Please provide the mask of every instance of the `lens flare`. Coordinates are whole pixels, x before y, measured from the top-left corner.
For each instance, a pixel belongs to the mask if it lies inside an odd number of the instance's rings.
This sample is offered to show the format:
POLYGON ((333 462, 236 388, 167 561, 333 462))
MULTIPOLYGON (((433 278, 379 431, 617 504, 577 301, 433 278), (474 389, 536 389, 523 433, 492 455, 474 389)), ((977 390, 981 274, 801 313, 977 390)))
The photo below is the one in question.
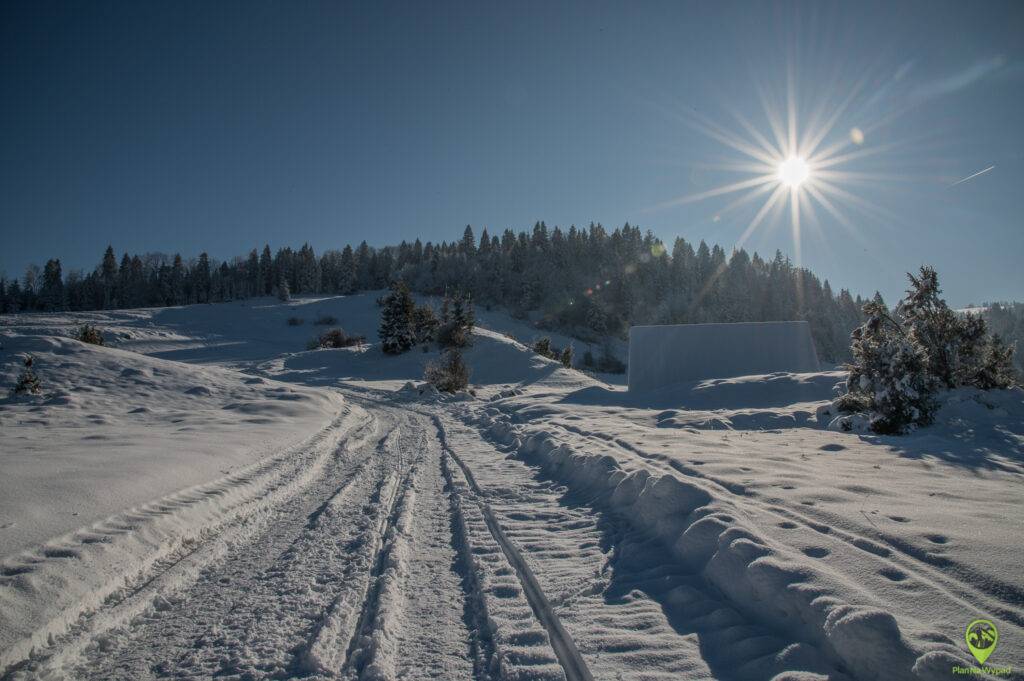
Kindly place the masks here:
POLYGON ((794 188, 799 187, 810 175, 810 168, 807 162, 803 158, 793 155, 778 165, 778 180, 788 187, 794 188))

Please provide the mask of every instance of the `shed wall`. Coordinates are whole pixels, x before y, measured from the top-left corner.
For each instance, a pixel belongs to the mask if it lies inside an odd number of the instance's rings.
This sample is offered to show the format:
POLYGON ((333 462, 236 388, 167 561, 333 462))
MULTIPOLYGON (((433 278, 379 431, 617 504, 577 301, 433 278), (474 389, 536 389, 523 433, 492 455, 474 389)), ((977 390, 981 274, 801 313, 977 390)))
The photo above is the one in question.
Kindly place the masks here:
POLYGON ((630 391, 649 390, 668 385, 706 379, 778 372, 812 372, 820 369, 808 323, 804 321, 788 322, 639 326, 630 328, 628 383, 630 391))

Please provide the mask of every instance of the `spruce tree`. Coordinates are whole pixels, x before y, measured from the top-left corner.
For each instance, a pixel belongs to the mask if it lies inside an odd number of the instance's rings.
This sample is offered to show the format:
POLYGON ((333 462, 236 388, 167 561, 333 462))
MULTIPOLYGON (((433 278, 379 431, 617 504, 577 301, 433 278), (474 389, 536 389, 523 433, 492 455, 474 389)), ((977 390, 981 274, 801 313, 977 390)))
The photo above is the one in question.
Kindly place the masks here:
POLYGON ((345 294, 350 294, 356 291, 357 283, 355 256, 350 245, 346 245, 342 252, 340 261, 339 284, 339 292, 345 294))
POLYGON ((415 336, 417 344, 427 344, 435 338, 439 326, 439 322, 432 308, 426 305, 419 305, 414 308, 413 315, 413 323, 415 336))
POLYGON ((291 300, 290 288, 287 279, 282 275, 280 278, 276 288, 276 295, 279 301, 283 302, 287 302, 291 300))
POLYGON ((193 287, 196 294, 196 302, 201 303, 209 303, 211 300, 211 275, 209 259, 207 253, 203 252, 200 256, 193 272, 193 287))
POLYGON ((269 247, 266 243, 259 259, 259 268, 262 291, 259 295, 271 295, 277 283, 274 276, 273 261, 269 247))
POLYGON ((408 351, 416 342, 416 336, 413 317, 415 305, 408 288, 403 282, 396 282, 383 302, 379 330, 379 335, 383 352, 387 354, 398 354, 408 351))
POLYGON ((64 309, 64 287, 62 277, 61 264, 59 259, 52 259, 46 262, 43 275, 43 282, 41 296, 44 307, 47 311, 54 311, 64 309))
POLYGON ((883 305, 873 301, 863 308, 868 320, 852 333, 852 349, 853 359, 847 379, 847 394, 836 399, 836 407, 842 411, 869 411, 869 426, 878 433, 899 434, 910 428, 930 424, 936 406, 934 396, 939 383, 928 370, 927 354, 916 339, 906 333, 883 305))
POLYGON ((103 305, 104 309, 111 309, 113 305, 117 273, 117 262, 111 245, 108 245, 103 257, 100 268, 103 291, 103 305))
POLYGON ((33 356, 29 355, 24 358, 24 365, 16 383, 11 392, 15 395, 30 394, 39 394, 41 386, 40 381, 33 368, 34 362, 33 356))

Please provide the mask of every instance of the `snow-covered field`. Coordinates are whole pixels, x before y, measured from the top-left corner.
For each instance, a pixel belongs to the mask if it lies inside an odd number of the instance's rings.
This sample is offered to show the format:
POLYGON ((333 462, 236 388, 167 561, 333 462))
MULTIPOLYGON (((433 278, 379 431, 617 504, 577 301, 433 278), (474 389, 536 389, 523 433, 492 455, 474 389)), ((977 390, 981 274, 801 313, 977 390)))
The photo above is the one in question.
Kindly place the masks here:
POLYGON ((377 293, 284 303, 269 299, 179 308, 0 318, 0 393, 7 395, 26 353, 34 355, 44 394, 0 402, 0 678, 143 679, 147 678, 586 679, 945 679, 973 661, 963 642, 964 627, 978 616, 995 621, 1001 638, 989 666, 1024 666, 1024 547, 1024 394, 1019 390, 949 394, 935 426, 899 438, 828 432, 816 417, 841 373, 779 374, 702 381, 639 395, 529 353, 531 328, 496 311, 482 312, 473 347, 466 354, 476 394, 443 399, 413 386, 436 351, 385 357, 376 345, 377 293), (359 349, 305 351, 323 314, 370 341, 359 349), (102 328, 109 347, 86 346, 67 337, 83 321, 102 328))

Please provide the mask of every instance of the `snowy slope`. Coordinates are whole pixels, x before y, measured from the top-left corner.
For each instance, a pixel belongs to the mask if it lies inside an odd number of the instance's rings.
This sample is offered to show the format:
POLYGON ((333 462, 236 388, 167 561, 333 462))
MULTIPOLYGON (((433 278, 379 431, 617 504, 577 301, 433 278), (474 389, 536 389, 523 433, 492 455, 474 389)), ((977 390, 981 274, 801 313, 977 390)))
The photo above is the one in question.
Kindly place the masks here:
POLYGON ((110 348, 89 345, 63 337, 16 335, 7 331, 0 336, 0 460, 4 473, 0 481, 0 546, 5 556, 120 510, 220 476, 301 439, 327 424, 339 408, 340 396, 255 377, 247 377, 215 366, 198 367, 110 348), (32 355, 44 389, 40 395, 14 399, 7 395, 19 375, 23 355, 32 355))
POLYGON ((467 358, 478 397, 442 398, 403 389, 438 352, 383 356, 376 344, 376 294, 280 302, 270 300, 158 310, 3 318, 3 388, 13 380, 18 354, 35 353, 48 396, 0 403, 5 500, 0 503, 0 641, 10 677, 137 678, 155 673, 184 677, 691 679, 934 679, 971 660, 963 644, 963 627, 977 616, 997 621, 1002 643, 989 664, 1021 666, 1024 617, 1019 532, 1024 516, 1024 397, 1020 390, 949 395, 935 426, 901 438, 828 432, 815 416, 842 375, 831 372, 710 379, 636 395, 537 356, 505 334, 530 330, 496 311, 484 314, 467 358), (370 342, 359 349, 305 351, 315 318, 326 313, 370 342), (59 337, 85 318, 105 329, 115 348, 96 348, 59 337))

